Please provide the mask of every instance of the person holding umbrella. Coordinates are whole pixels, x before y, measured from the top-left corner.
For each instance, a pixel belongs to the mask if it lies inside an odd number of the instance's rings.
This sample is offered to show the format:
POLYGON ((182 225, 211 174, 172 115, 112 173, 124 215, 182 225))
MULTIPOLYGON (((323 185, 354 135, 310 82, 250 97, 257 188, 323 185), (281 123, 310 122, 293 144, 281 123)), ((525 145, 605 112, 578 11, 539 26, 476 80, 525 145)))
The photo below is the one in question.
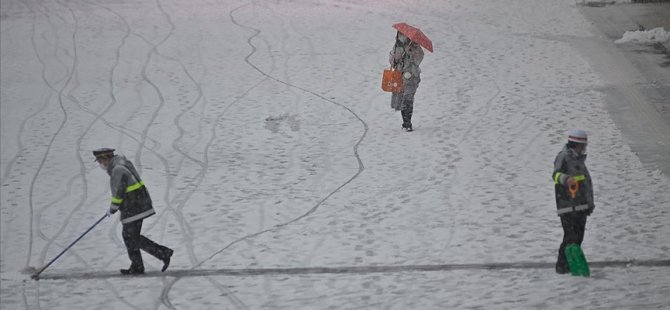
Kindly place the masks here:
POLYGON ((413 131, 411 119, 413 114, 414 96, 421 80, 420 75, 421 71, 419 66, 423 59, 424 53, 421 47, 422 46, 432 52, 432 43, 420 30, 405 23, 399 23, 392 26, 397 29, 395 44, 389 55, 389 61, 393 69, 402 73, 403 77, 403 91, 392 94, 391 103, 391 107, 397 111, 400 111, 403 121, 402 128, 407 131, 413 131))

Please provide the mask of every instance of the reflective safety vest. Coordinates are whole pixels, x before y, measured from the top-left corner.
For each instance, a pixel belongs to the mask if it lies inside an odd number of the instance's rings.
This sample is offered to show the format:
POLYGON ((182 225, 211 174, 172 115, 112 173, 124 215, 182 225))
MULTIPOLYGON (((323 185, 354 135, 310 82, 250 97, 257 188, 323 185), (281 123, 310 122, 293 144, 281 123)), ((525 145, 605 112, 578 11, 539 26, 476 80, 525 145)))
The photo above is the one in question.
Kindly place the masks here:
MULTIPOLYGON (((127 187, 125 192, 128 193, 132 192, 139 189, 143 186, 144 186, 144 182, 143 181, 139 181, 127 187)), ((123 200, 122 198, 114 196, 112 196, 112 204, 116 206, 117 206, 116 210, 118 210, 118 205, 119 206, 122 204, 123 200)))
POLYGON ((585 164, 586 155, 580 155, 566 145, 558 154, 555 159, 552 177, 555 187, 555 193, 557 208, 557 215, 562 215, 573 212, 585 212, 592 211, 594 207, 593 198, 593 191, 591 179, 589 172, 585 164), (577 182, 578 186, 576 191, 573 194, 568 187, 567 180, 571 177, 577 182))
POLYGON ((148 191, 132 163, 123 156, 119 155, 115 155, 108 166, 107 171, 110 176, 110 185, 112 195, 110 209, 120 211, 122 224, 128 223, 151 216, 155 213, 148 191))

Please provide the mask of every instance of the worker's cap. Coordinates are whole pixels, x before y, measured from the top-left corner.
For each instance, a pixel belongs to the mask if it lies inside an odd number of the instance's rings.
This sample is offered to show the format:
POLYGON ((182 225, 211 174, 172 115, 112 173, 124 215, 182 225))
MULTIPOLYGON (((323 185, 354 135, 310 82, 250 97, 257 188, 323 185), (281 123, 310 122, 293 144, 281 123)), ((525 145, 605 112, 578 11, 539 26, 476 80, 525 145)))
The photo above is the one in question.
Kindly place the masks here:
POLYGON ((98 161, 99 159, 110 158, 114 156, 114 153, 115 149, 107 148, 102 148, 94 150, 93 149, 93 154, 95 157, 95 161, 98 161))
POLYGON ((569 132, 568 139, 568 141, 573 141, 571 142, 586 144, 587 142, 587 134, 584 130, 578 129, 574 129, 569 132))

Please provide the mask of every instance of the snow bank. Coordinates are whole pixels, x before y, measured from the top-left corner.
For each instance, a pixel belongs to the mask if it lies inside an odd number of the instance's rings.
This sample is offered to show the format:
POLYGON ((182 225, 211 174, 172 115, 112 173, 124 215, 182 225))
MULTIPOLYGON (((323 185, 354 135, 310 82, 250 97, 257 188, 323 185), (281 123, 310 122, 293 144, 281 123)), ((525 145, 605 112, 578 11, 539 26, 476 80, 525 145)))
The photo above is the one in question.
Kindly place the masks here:
POLYGON ((650 30, 640 31, 626 31, 621 39, 616 40, 615 43, 619 44, 624 43, 630 42, 639 43, 662 43, 666 42, 670 40, 670 32, 665 31, 663 27, 658 27, 650 30))

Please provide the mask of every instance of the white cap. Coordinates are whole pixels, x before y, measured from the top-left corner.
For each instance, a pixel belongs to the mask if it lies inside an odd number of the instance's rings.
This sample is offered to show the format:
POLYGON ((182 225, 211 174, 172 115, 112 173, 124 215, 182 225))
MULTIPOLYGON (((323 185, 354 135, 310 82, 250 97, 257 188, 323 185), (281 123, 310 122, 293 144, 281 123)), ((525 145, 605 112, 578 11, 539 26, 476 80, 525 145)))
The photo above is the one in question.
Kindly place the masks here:
POLYGON ((586 144, 587 142, 587 134, 584 130, 578 129, 574 129, 569 132, 568 141, 572 141, 573 142, 586 144))

